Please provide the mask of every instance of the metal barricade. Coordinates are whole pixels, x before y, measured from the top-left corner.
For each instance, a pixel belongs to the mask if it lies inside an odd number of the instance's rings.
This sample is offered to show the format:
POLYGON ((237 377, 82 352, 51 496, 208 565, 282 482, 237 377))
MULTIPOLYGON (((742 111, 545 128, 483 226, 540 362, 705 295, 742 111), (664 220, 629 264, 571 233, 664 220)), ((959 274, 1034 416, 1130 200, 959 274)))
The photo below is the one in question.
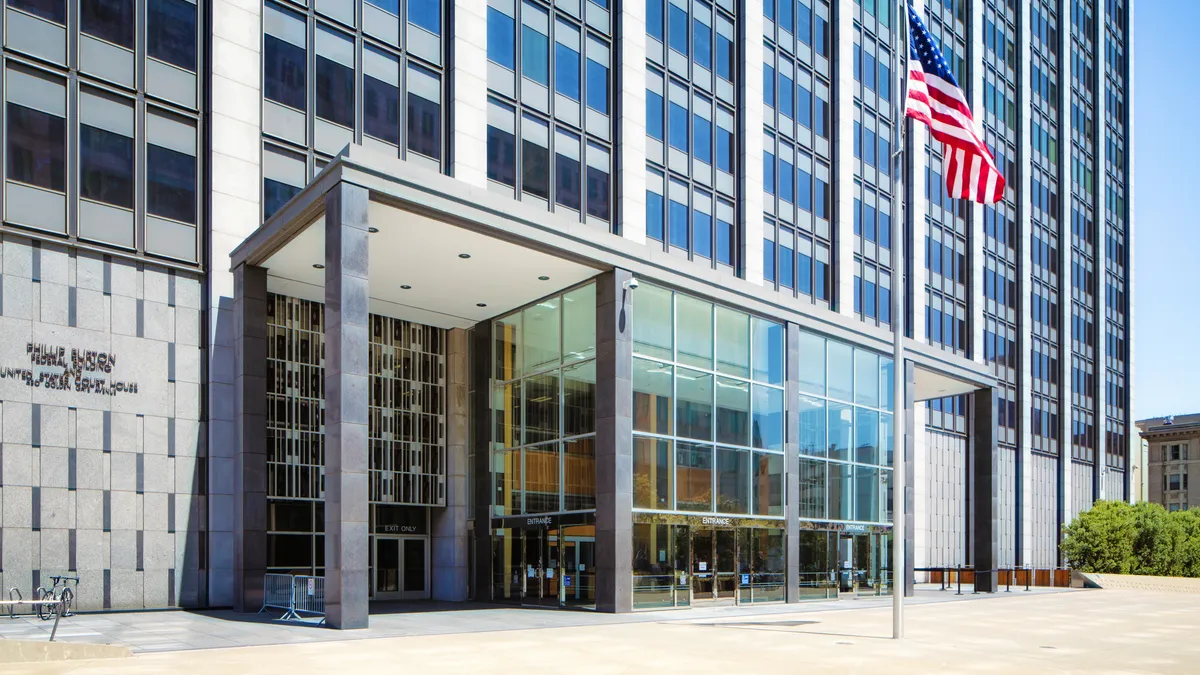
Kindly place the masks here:
POLYGON ((295 611, 295 596, 292 575, 268 573, 264 575, 264 599, 259 614, 269 609, 283 610, 284 613, 280 620, 297 619, 301 618, 295 611))
POLYGON ((325 604, 324 577, 296 575, 293 579, 293 614, 301 613, 314 614, 324 617, 325 611, 325 604))

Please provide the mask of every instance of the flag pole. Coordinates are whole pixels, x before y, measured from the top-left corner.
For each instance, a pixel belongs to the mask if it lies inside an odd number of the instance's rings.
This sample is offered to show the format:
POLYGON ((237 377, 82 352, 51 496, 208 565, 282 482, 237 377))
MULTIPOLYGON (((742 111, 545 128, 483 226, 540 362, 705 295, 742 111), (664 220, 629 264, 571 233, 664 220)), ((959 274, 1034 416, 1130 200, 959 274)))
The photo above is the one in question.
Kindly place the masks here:
POLYGON ((907 52, 910 36, 907 0, 897 0, 899 22, 893 21, 893 53, 896 57, 896 65, 893 69, 893 82, 898 81, 900 86, 893 86, 892 109, 894 134, 898 138, 897 149, 889 159, 893 165, 892 175, 893 183, 891 208, 893 256, 892 267, 891 319, 894 331, 893 358, 893 453, 892 500, 893 522, 892 534, 893 608, 893 640, 903 638, 904 595, 906 586, 905 539, 905 465, 906 403, 904 391, 905 373, 903 341, 905 332, 905 250, 907 229, 904 219, 903 201, 905 196, 903 179, 906 119, 904 112, 907 95, 907 52))

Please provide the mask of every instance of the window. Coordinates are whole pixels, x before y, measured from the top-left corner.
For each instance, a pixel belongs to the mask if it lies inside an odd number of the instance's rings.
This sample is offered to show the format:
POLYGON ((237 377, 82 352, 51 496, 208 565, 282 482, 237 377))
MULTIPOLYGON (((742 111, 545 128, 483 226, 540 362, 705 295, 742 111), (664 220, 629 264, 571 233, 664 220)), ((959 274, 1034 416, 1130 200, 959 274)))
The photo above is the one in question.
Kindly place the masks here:
POLYGON ((530 116, 523 118, 522 131, 522 163, 523 175, 522 188, 525 192, 542 199, 549 199, 550 167, 548 125, 530 116))
POLYGON ((579 137, 559 129, 556 133, 555 152, 555 190, 557 203, 578 212, 582 205, 580 149, 580 142, 579 137))
POLYGON ((487 43, 488 59, 511 70, 515 70, 515 22, 514 18, 489 5, 487 19, 487 43))
POLYGON ((54 22, 66 25, 66 0, 8 0, 7 5, 54 22))
POLYGON ((549 54, 548 15, 545 10, 529 2, 523 4, 522 27, 522 75, 545 86, 549 86, 549 54))
POLYGON ((82 32, 128 49, 134 49, 134 0, 80 0, 79 10, 80 14, 80 28, 82 32))
POLYGON ((440 159, 442 155, 442 145, 441 82, 439 76, 434 72, 416 65, 410 65, 408 69, 408 99, 407 146, 409 150, 434 159, 440 159))
POLYGON ((589 143, 587 153, 588 166, 587 171, 587 214, 608 223, 610 216, 610 176, 609 172, 610 158, 608 151, 593 143, 589 143))
POLYGON ((441 2, 430 0, 410 0, 407 4, 409 23, 422 28, 436 35, 441 35, 441 2))
MULTIPOLYGON (((150 142, 147 146, 147 213, 191 224, 197 221, 196 202, 197 161, 195 156, 150 142)), ((194 129, 191 133, 191 141, 194 145, 194 129)))
POLYGON ((556 24, 555 63, 555 90, 560 94, 576 101, 580 100, 580 72, 579 31, 560 19, 556 24))
POLYGON ((396 58, 379 50, 368 47, 364 52, 363 99, 363 111, 364 133, 395 145, 399 145, 399 65, 396 58))
POLYGON ((131 209, 134 201, 134 144, 133 133, 134 119, 133 108, 127 104, 86 92, 80 92, 81 121, 79 133, 80 155, 80 194, 82 198, 131 209))
POLYGON ((317 55, 315 68, 316 82, 316 113, 317 117, 351 129, 354 125, 354 43, 346 37, 328 30, 318 29, 316 36, 317 55))
MULTIPOLYGON (((587 60, 587 107, 602 113, 608 114, 608 66, 594 60, 590 56, 587 60)), ((589 51, 593 40, 589 38, 589 51)))
POLYGON ((6 116, 7 138, 7 180, 65 193, 66 187, 66 127, 65 114, 66 100, 64 83, 20 70, 9 69, 6 76, 7 93, 6 116))
POLYGON ((513 187, 516 187, 516 143, 514 113, 511 107, 489 100, 487 150, 488 178, 513 187))
POLYGON ((688 45, 688 21, 686 9, 677 5, 673 2, 669 2, 669 44, 672 49, 686 56, 689 52, 688 45))
POLYGON ((189 0, 147 0, 147 55, 165 62, 193 72, 197 70, 197 5, 189 0))
POLYGON ((268 6, 264 14, 264 20, 267 30, 264 40, 264 91, 267 99, 301 111, 307 111, 307 81, 306 28, 303 19, 268 6))

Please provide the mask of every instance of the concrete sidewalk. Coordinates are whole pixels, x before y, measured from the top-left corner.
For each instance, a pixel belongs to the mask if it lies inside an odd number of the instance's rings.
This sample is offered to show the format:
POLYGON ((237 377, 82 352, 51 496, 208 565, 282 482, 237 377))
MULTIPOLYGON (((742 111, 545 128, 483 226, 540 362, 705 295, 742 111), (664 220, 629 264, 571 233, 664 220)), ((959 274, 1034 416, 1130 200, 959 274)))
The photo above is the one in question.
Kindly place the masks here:
MULTIPOLYGON (((434 602, 374 603, 368 630, 340 631, 317 625, 316 619, 301 624, 273 621, 271 614, 240 614, 230 611, 186 612, 182 611, 116 612, 77 615, 62 620, 57 639, 68 642, 96 643, 126 646, 134 653, 400 637, 657 622, 668 622, 848 610, 891 606, 891 597, 861 597, 833 601, 696 609, 668 610, 616 615, 584 610, 546 609, 475 603, 438 603, 434 602)), ((52 624, 30 616, 11 619, 0 617, 0 638, 27 640, 47 640, 52 624)), ((1006 595, 971 595, 969 586, 960 597, 953 588, 941 593, 935 586, 919 589, 915 597, 907 600, 909 604, 995 599, 1006 595)), ((1061 592, 1065 589, 1033 589, 1033 593, 1061 592)), ((1023 589, 1014 589, 1013 594, 1024 593, 1023 589)))
POLYGON ((969 601, 930 601, 914 603, 907 612, 907 639, 890 641, 890 607, 873 602, 851 612, 838 609, 843 603, 814 610, 760 613, 736 612, 677 620, 641 620, 566 627, 316 642, 269 646, 143 654, 120 660, 0 666, 0 673, 62 673, 139 675, 145 673, 302 673, 351 672, 464 673, 563 672, 575 675, 630 673, 912 673, 1196 673, 1200 662, 1200 609, 1191 595, 1098 590, 1051 593, 1002 594, 969 601))

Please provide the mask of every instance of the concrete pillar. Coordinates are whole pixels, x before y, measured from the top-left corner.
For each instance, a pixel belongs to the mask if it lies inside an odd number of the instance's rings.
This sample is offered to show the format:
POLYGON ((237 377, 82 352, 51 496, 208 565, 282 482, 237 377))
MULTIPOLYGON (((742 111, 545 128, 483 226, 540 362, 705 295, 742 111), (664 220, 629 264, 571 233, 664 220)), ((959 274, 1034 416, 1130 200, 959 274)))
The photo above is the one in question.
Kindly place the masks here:
POLYGON ((366 188, 342 182, 329 191, 325 198, 325 398, 326 402, 325 425, 325 591, 327 624, 340 629, 368 627, 368 359, 369 311, 367 214, 369 198, 366 188))
POLYGON ((998 585, 999 543, 1000 525, 999 460, 997 440, 998 400, 998 391, 992 388, 977 391, 971 395, 970 446, 971 460, 971 520, 972 526, 971 549, 975 580, 975 590, 979 592, 996 592, 998 585))
MULTIPOLYGON (((800 601, 800 587, 799 564, 800 552, 799 529, 799 510, 800 494, 798 477, 800 469, 799 424, 790 421, 795 412, 790 412, 785 429, 784 449, 785 453, 785 494, 786 598, 788 603, 800 601)), ((786 327, 786 351, 785 410, 793 411, 800 397, 799 376, 800 353, 799 348, 799 325, 789 322, 786 327)))
POLYGON ((617 154, 617 180, 620 187, 617 193, 617 209, 620 236, 638 243, 645 243, 646 219, 646 28, 645 22, 646 4, 639 2, 623 2, 618 5, 616 38, 617 86, 620 94, 616 101, 620 150, 617 154))
POLYGON ((487 187, 487 78, 488 66, 486 49, 487 39, 487 0, 455 0, 451 14, 453 29, 448 36, 451 41, 451 97, 455 120, 451 127, 451 173, 456 179, 477 187, 487 187))
POLYGON ((470 352, 467 393, 473 410, 478 412, 470 418, 471 431, 470 440, 473 452, 472 456, 474 507, 472 513, 474 520, 475 561, 473 570, 474 592, 473 599, 480 601, 492 600, 491 535, 490 527, 492 494, 491 473, 491 416, 485 411, 490 411, 490 378, 492 370, 492 322, 484 321, 474 326, 469 333, 469 348, 470 352))
POLYGON ((234 609, 240 612, 256 612, 262 607, 264 575, 266 571, 267 489, 266 471, 267 455, 266 431, 267 353, 267 269, 242 264, 234 272, 234 300, 233 305, 235 373, 236 476, 234 526, 234 609))
POLYGON ((600 276, 597 281, 596 488, 596 598, 598 611, 619 613, 632 611, 632 504, 633 500, 632 413, 632 315, 634 291, 623 288, 623 283, 633 276, 627 271, 618 269, 600 276))
POLYGON ((469 405, 468 394, 468 332, 462 328, 448 331, 447 370, 447 398, 446 419, 447 427, 446 496, 444 508, 432 508, 432 596, 434 600, 461 601, 467 600, 468 578, 468 490, 472 488, 467 483, 469 405))

